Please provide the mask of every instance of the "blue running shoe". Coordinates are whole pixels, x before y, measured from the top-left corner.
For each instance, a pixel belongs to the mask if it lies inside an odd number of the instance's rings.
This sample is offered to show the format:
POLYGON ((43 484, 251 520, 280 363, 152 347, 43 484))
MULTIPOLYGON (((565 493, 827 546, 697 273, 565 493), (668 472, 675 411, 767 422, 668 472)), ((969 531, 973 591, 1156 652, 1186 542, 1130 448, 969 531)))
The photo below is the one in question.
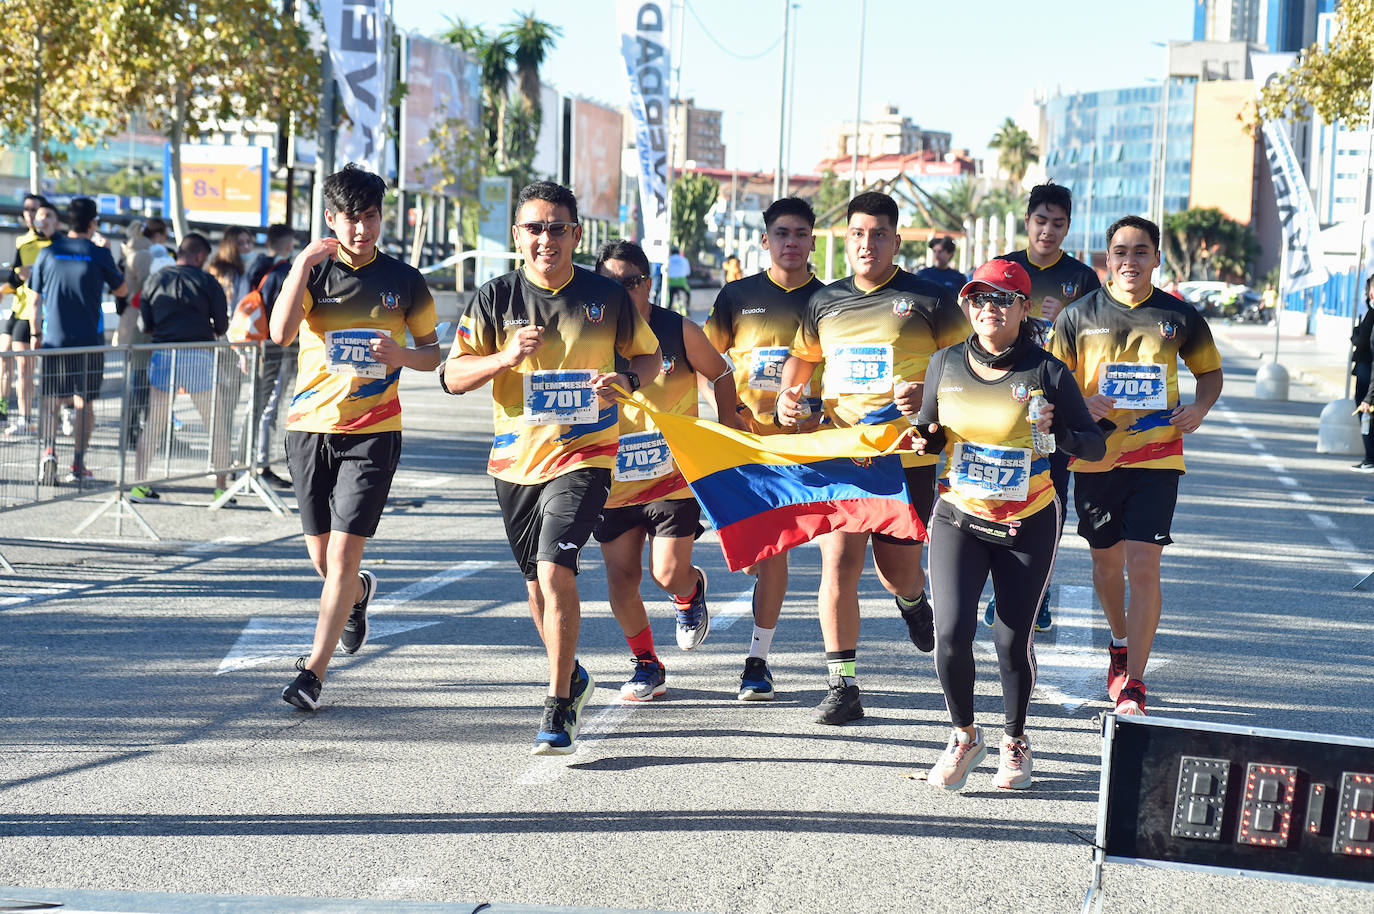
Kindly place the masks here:
POLYGON ((1053 623, 1049 600, 1049 590, 1048 587, 1038 611, 1034 626, 1035 632, 1047 632, 1052 629, 1053 623))
POLYGON ((710 616, 706 601, 707 579, 705 572, 699 567, 693 565, 693 570, 698 574, 699 582, 694 597, 689 603, 682 603, 674 599, 673 603, 676 613, 676 630, 678 647, 682 650, 689 651, 699 646, 706 638, 710 628, 710 616))
POLYGON ((737 700, 744 701, 770 701, 775 698, 775 694, 772 677, 765 659, 754 657, 746 657, 737 700))
POLYGON ((634 658, 635 670, 633 676, 620 688, 620 700, 630 702, 640 702, 649 701, 666 693, 666 668, 660 661, 634 658))
POLYGON ((570 706, 574 714, 572 729, 575 738, 580 726, 586 704, 591 696, 596 684, 594 679, 588 671, 575 658, 575 664, 571 679, 570 692, 570 706))
POLYGON ((534 741, 533 755, 564 755, 574 753, 576 746, 575 720, 576 716, 571 707, 571 699, 562 699, 550 696, 545 698, 543 717, 534 741))

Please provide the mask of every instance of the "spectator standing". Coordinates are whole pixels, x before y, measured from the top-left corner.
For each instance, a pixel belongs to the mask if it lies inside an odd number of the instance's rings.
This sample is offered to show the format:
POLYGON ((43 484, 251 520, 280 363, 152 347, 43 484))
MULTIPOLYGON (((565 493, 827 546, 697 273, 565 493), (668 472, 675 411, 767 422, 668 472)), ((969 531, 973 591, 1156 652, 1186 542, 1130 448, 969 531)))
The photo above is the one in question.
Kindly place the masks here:
MULTIPOLYGON (((299 344, 295 340, 290 346, 282 346, 269 339, 263 342, 263 357, 253 414, 250 420, 258 423, 254 460, 255 471, 262 480, 277 488, 291 488, 291 483, 274 472, 271 467, 271 441, 283 403, 289 400, 295 382, 299 344)), ((252 263, 249 273, 250 288, 260 288, 266 320, 270 322, 272 310, 290 270, 295 244, 295 234, 287 225, 272 225, 267 232, 268 252, 257 257, 252 263)))
MULTIPOLYGON (((167 250, 169 230, 165 220, 154 218, 142 224, 141 231, 133 233, 125 258, 127 267, 126 278, 130 294, 128 305, 121 314, 114 341, 116 345, 143 345, 151 342, 151 337, 140 328, 140 292, 151 275, 174 262, 167 250)), ((146 348, 131 352, 129 357, 130 377, 130 410, 127 447, 135 447, 147 416, 150 396, 147 370, 151 353, 146 348)))
POLYGON ((678 248, 673 248, 667 263, 667 307, 685 316, 688 314, 690 303, 690 292, 689 279, 691 271, 691 263, 678 248))
MULTIPOLYGON (((32 333, 32 293, 25 284, 39 253, 50 244, 51 238, 59 227, 57 211, 41 196, 28 194, 23 204, 25 222, 31 230, 17 240, 15 260, 7 278, 0 286, 0 295, 8 289, 14 296, 13 306, 0 321, 0 353, 12 351, 22 353, 30 349, 32 333)), ((0 420, 8 420, 5 436, 25 435, 29 430, 28 422, 33 400, 33 359, 23 357, 0 360, 0 420), (18 373, 17 416, 8 417, 8 401, 18 373)))
POLYGON ((214 256, 208 267, 208 271, 220 284, 230 308, 236 305, 251 288, 245 258, 252 250, 253 242, 252 235, 245 229, 238 226, 225 229, 214 256))
MULTIPOLYGON (((125 295, 127 286, 107 247, 96 245, 91 239, 96 227, 97 206, 91 198, 77 197, 68 205, 68 234, 55 238, 38 256, 28 282, 33 294, 32 344, 42 351, 102 345, 101 302, 103 288, 108 286, 114 295, 125 295)), ((104 352, 71 354, 48 354, 43 367, 40 387, 39 432, 45 447, 39 466, 39 484, 56 485, 57 464, 55 444, 59 409, 67 405, 75 406, 74 455, 65 481, 79 484, 91 475, 84 464, 93 424, 93 401, 98 398, 103 381, 104 352)))
POLYGON ((966 278, 962 272, 949 266, 956 251, 956 245, 952 238, 946 236, 933 239, 929 245, 935 260, 934 266, 927 267, 915 273, 916 278, 934 282, 957 296, 965 284, 966 278))
MULTIPOLYGON (((228 325, 227 305, 221 287, 202 267, 210 254, 210 243, 201 234, 189 233, 178 247, 176 263, 149 278, 140 293, 143 330, 150 335, 153 343, 209 342, 223 335, 228 325)), ((207 349, 155 350, 147 368, 151 391, 149 417, 150 434, 140 437, 136 453, 135 480, 146 481, 148 461, 169 418, 170 405, 178 389, 185 390, 190 396, 209 436, 211 461, 216 470, 215 497, 219 497, 227 482, 223 470, 228 464, 229 421, 232 417, 232 402, 222 395, 216 400, 217 379, 215 350, 207 349)), ((129 498, 136 502, 152 502, 161 498, 150 486, 140 484, 132 487, 129 498)))
MULTIPOLYGON (((1374 333, 1374 274, 1366 281, 1364 311, 1360 321, 1352 333, 1351 373, 1355 378, 1354 400, 1362 404, 1370 388, 1371 370, 1374 365, 1374 341, 1371 337, 1374 333)), ((1374 473, 1374 440, 1362 416, 1362 435, 1364 454, 1362 460, 1351 467, 1355 472, 1374 473)))

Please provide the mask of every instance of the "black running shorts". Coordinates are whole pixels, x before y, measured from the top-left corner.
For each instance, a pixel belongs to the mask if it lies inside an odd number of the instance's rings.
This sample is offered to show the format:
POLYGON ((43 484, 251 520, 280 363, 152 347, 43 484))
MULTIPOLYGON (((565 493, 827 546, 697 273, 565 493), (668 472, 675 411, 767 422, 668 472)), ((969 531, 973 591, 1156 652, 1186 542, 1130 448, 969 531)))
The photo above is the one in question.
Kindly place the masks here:
POLYGON ((104 378, 104 352, 61 354, 61 350, 41 349, 39 390, 42 397, 64 397, 79 396, 87 400, 93 400, 99 397, 104 378))
POLYGON ((665 499, 639 505, 605 509, 601 521, 594 530, 594 536, 598 543, 611 542, 626 533, 637 528, 642 528, 648 536, 659 538, 699 538, 705 528, 700 524, 701 511, 699 503, 692 497, 676 499, 665 499))
MULTIPOLYGON (((935 499, 936 479, 936 464, 926 466, 904 467, 903 471, 906 478, 910 501, 923 525, 929 525, 935 499)), ((898 544, 909 543, 918 543, 922 541, 895 537, 887 534, 875 533, 872 538, 876 541, 898 544)))
POLYGON ((29 320, 10 317, 0 320, 0 336, 10 336, 12 341, 18 343, 29 343, 31 339, 31 326, 29 320))
POLYGON ((1176 470, 1121 467, 1104 472, 1090 473, 1074 472, 1074 501, 1079 518, 1078 533, 1094 549, 1108 548, 1124 540, 1144 542, 1162 546, 1172 543, 1170 528, 1176 504, 1180 473, 1176 470))
POLYGON ((538 562, 545 561, 568 567, 575 573, 579 572, 578 556, 598 523, 611 486, 611 470, 607 468, 585 468, 573 470, 544 483, 525 485, 495 479, 494 484, 512 552, 527 582, 536 580, 538 562))
POLYGON ((336 531, 367 537, 374 535, 386 504, 393 476, 401 456, 402 436, 400 431, 352 434, 286 431, 286 452, 298 503, 304 534, 310 536, 336 531))

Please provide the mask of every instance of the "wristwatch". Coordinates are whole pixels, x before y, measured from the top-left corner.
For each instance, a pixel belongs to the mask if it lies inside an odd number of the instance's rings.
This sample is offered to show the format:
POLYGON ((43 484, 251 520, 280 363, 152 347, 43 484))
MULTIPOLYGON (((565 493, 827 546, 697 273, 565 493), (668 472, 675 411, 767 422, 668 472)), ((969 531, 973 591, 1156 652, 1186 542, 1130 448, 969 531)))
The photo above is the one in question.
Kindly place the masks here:
POLYGON ((631 393, 638 391, 641 387, 641 382, 637 372, 626 370, 624 373, 628 381, 631 393))

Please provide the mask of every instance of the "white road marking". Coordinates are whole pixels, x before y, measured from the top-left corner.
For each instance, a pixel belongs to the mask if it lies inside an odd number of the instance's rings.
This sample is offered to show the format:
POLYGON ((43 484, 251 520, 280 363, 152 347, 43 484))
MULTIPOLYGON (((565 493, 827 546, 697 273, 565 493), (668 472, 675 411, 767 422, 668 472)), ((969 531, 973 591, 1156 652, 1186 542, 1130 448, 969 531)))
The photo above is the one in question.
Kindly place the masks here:
MULTIPOLYGON (((316 621, 313 617, 253 617, 245 626, 238 639, 219 665, 216 675, 256 666, 308 652, 313 639, 316 621)), ((412 583, 391 594, 375 599, 369 609, 369 639, 380 639, 419 628, 439 624, 439 620, 408 619, 404 620, 377 620, 377 614, 428 594, 455 581, 492 567, 495 563, 488 561, 464 561, 444 571, 412 583)))
POLYGON ((196 543, 182 551, 184 555, 200 555, 209 554, 225 550, 228 547, 253 542, 252 538, 239 536, 225 536, 214 540, 196 543))
MULTIPOLYGON (((84 582, 50 582, 40 585, 22 584, 23 593, 10 596, 0 596, 0 608, 11 608, 34 602, 41 602, 47 599, 94 587, 100 585, 84 582)), ((0 588, 0 594, 5 594, 9 587, 0 588)))
POLYGON ((1283 475, 1277 477, 1277 481, 1283 485, 1292 488, 1297 488, 1299 484, 1297 480, 1289 476, 1281 476, 1283 475))
POLYGON ((752 618, 752 600, 753 588, 738 593, 727 602, 722 610, 718 612, 713 611, 711 618, 711 632, 723 631, 728 629, 743 616, 747 614, 752 618))
POLYGON ((1307 516, 1310 522, 1319 529, 1328 530, 1336 528, 1336 522, 1326 515, 1309 512, 1307 516))
POLYGON ((1264 444, 1263 444, 1257 440, 1251 440, 1248 442, 1250 447, 1260 453, 1265 453, 1267 449, 1264 444))
POLYGON ((574 752, 563 756, 538 756, 514 782, 518 785, 525 786, 550 784, 560 778, 567 770, 567 764, 589 761, 594 757, 601 739, 618 729, 643 705, 650 702, 623 702, 616 700, 598 712, 581 727, 574 752))
POLYGON ((1299 491, 1289 493, 1292 499, 1298 502, 1307 504, 1314 503, 1314 498, 1305 492, 1299 491))

